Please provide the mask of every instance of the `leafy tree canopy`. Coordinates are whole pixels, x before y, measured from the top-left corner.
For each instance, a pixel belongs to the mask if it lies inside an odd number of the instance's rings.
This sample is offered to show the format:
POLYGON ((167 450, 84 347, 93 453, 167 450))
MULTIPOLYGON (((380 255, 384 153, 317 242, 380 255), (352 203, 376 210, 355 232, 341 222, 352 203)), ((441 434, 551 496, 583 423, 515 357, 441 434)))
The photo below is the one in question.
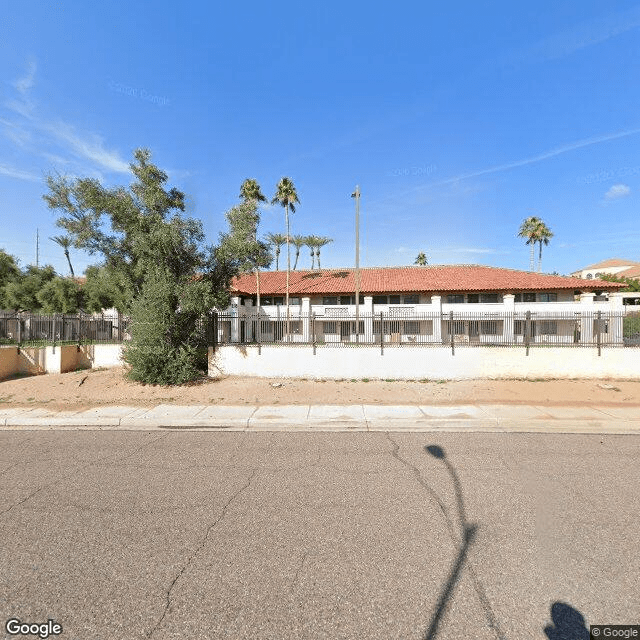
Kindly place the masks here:
POLYGON ((43 289, 45 285, 56 278, 56 272, 52 266, 38 267, 30 265, 27 269, 5 285, 4 290, 4 305, 6 309, 23 310, 27 310, 37 312, 43 310, 43 305, 41 301, 38 297, 38 293, 43 289))
POLYGON ((602 280, 613 282, 622 283, 628 286, 625 287, 619 291, 626 292, 640 292, 640 279, 636 279, 627 277, 620 277, 613 275, 608 274, 604 274, 598 277, 602 280))

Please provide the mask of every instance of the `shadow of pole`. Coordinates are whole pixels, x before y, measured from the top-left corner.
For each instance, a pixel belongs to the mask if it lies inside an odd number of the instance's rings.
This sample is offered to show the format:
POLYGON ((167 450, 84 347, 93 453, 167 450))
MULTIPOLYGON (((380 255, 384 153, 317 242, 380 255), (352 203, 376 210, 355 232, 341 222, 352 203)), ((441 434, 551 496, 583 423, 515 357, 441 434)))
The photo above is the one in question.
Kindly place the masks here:
POLYGON ((457 508, 462 536, 462 543, 436 607, 429 627, 425 636, 425 640, 432 640, 437 637, 438 626, 448 607, 451 596, 458 581, 469 549, 473 542, 478 529, 477 525, 467 523, 462 490, 458 477, 453 466, 447 458, 443 448, 437 445, 429 445, 424 448, 432 457, 443 461, 453 482, 455 492, 457 508))
POLYGON ((432 640, 437 637, 438 626, 448 607, 449 601, 458 580, 467 555, 468 550, 474 539, 477 529, 476 525, 470 525, 465 529, 463 542, 444 588, 438 602, 430 625, 425 636, 425 640, 432 640))

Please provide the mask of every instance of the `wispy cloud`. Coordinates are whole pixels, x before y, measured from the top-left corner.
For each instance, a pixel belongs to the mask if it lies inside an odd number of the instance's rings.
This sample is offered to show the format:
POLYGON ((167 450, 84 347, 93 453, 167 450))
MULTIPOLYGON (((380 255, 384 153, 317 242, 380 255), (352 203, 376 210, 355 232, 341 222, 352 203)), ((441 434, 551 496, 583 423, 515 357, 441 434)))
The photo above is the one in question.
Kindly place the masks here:
POLYGON ((79 158, 91 160, 102 168, 114 172, 125 173, 129 172, 129 165, 120 158, 119 154, 115 151, 105 149, 103 139, 95 134, 88 134, 80 135, 73 126, 63 122, 59 122, 55 124, 44 124, 43 129, 47 131, 74 155, 79 158))
POLYGON ((605 200, 613 200, 625 197, 630 195, 631 191, 630 187, 625 184, 620 183, 612 186, 610 188, 604 195, 605 200))
POLYGON ((37 63, 34 57, 28 60, 27 67, 28 67, 27 72, 25 76, 17 80, 14 85, 17 90, 20 94, 25 95, 34 85, 35 80, 35 76, 37 69, 37 63))
MULTIPOLYGON (((29 59, 26 74, 14 82, 15 95, 4 102, 5 116, 0 118, 3 135, 22 150, 83 174, 100 172, 129 173, 129 165, 117 151, 107 148, 104 139, 95 133, 83 131, 63 120, 42 115, 38 111, 37 106, 30 96, 35 85, 37 69, 36 59, 29 59)), ((19 179, 32 179, 29 172, 17 170, 1 172, 19 179)))
POLYGON ((0 175, 4 175, 9 177, 23 180, 36 181, 41 181, 42 177, 30 172, 19 169, 5 163, 0 163, 0 175))
POLYGON ((628 10, 614 13, 592 20, 581 22, 567 29, 557 32, 518 52, 511 57, 510 62, 546 61, 558 59, 565 57, 583 49, 602 43, 640 26, 640 5, 628 10))

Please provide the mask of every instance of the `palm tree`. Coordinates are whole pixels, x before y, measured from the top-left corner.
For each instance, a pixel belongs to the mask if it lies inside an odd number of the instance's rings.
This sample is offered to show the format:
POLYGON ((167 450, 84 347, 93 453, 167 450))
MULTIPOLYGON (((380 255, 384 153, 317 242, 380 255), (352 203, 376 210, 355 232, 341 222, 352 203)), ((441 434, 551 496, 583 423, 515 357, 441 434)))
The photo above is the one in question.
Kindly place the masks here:
POLYGON ((279 204, 284 207, 285 211, 286 233, 287 255, 286 297, 287 319, 289 316, 289 291, 290 269, 290 236, 289 209, 295 214, 295 204, 300 204, 295 187, 292 181, 287 177, 282 177, 276 188, 276 193, 272 199, 271 204, 279 204))
POLYGON ((538 228, 538 237, 537 241, 539 246, 538 272, 541 272, 542 248, 543 244, 548 245, 550 240, 554 235, 544 222, 540 221, 540 224, 538 228))
POLYGON ((326 237, 317 237, 315 245, 315 251, 317 259, 318 265, 318 269, 321 269, 320 258, 320 249, 327 244, 333 242, 333 239, 326 237))
POLYGON ((540 218, 534 216, 530 216, 523 221, 518 232, 518 237, 526 238, 526 244, 530 246, 530 271, 534 272, 534 260, 535 244, 539 241, 540 225, 545 225, 540 218))
POLYGON ((295 235, 291 237, 291 241, 294 245, 296 250, 295 251, 295 260, 293 270, 296 270, 297 265, 301 248, 307 244, 307 236, 295 235))
MULTIPOLYGON (((257 206, 261 202, 267 202, 267 199, 261 191, 260 186, 256 180, 247 178, 242 184, 240 191, 240 198, 245 202, 255 202, 257 206)), ((260 275, 259 264, 256 264, 256 306, 259 313, 261 303, 260 296, 260 275)), ((257 244, 257 224, 254 240, 257 244)))
POLYGON ((424 266, 428 265, 428 259, 425 253, 424 252, 420 252, 416 258, 414 262, 415 265, 424 266))
POLYGON ((311 270, 313 270, 315 265, 315 251, 317 240, 320 239, 316 236, 311 235, 306 237, 306 241, 305 243, 308 248, 309 246, 312 263, 311 261, 311 270))
POLYGON ((279 255, 281 250, 281 246, 286 243, 286 238, 283 234, 273 233, 269 233, 266 237, 268 242, 273 248, 276 260, 276 270, 279 270, 279 255))
POLYGON ((49 238, 61 247, 62 247, 69 266, 72 278, 74 278, 74 271, 70 259, 69 248, 71 245, 71 239, 67 236, 55 236, 49 238))

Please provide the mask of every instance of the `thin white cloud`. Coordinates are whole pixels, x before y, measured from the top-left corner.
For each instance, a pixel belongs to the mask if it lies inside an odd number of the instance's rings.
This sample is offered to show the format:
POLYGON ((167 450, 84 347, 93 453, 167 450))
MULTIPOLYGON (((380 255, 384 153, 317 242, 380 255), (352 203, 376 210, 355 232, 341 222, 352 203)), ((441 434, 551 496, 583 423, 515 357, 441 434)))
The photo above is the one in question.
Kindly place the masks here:
POLYGON ((30 58, 27 64, 28 68, 27 72, 25 76, 17 80, 14 85, 18 92, 23 95, 27 93, 34 85, 35 81, 35 76, 37 69, 37 63, 34 58, 30 58))
POLYGON ((71 152, 78 157, 91 160, 103 168, 114 172, 125 173, 129 173, 129 164, 122 160, 117 152, 105 149, 103 139, 94 134, 85 134, 84 137, 78 134, 73 126, 63 122, 59 122, 51 125, 47 124, 44 127, 51 135, 65 146, 71 152))
POLYGON ((10 177, 23 180, 34 181, 41 181, 42 177, 34 174, 30 172, 19 169, 5 163, 0 163, 0 175, 4 175, 10 177))
MULTIPOLYGON (((440 186, 453 185, 461 181, 482 176, 501 172, 544 161, 575 150, 630 136, 640 134, 640 128, 635 128, 618 132, 575 141, 559 147, 554 148, 536 155, 506 163, 464 173, 442 180, 417 186, 384 199, 386 201, 392 198, 397 201, 399 197, 404 197, 440 186)), ((373 205, 378 203, 369 203, 373 205)))
POLYGON ((541 41, 532 48, 530 53, 534 56, 548 60, 553 60, 567 56, 580 50, 601 43, 640 26, 640 7, 635 7, 627 11, 623 11, 590 21, 580 23, 569 29, 557 33, 541 41))
POLYGON ((631 191, 630 187, 625 184, 620 183, 612 186, 610 188, 605 194, 604 197, 607 200, 612 200, 622 198, 630 195, 631 191))
MULTIPOLYGON (((123 160, 117 151, 106 148, 104 139, 96 134, 80 131, 70 123, 61 120, 40 116, 30 96, 31 91, 35 85, 37 62, 33 59, 28 61, 27 73, 15 82, 16 96, 4 102, 4 108, 11 112, 12 116, 0 118, 0 122, 3 126, 3 134, 16 145, 51 161, 55 156, 55 164, 69 165, 78 172, 84 174, 105 171, 119 173, 129 173, 129 164, 123 160)), ((10 175, 17 177, 25 172, 15 171, 10 175)))

